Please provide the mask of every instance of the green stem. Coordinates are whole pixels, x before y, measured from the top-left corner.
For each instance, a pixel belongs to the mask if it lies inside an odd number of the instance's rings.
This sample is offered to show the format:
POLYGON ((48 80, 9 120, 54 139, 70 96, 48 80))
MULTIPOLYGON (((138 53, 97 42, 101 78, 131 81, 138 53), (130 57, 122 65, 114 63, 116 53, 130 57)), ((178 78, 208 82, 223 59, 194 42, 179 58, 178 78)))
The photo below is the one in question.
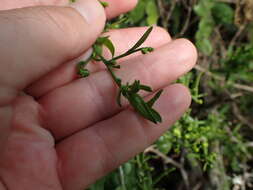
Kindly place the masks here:
POLYGON ((115 82, 118 86, 120 89, 121 87, 121 80, 117 77, 113 71, 113 69, 110 64, 112 61, 110 60, 111 61, 106 60, 103 56, 99 55, 98 55, 102 62, 104 63, 112 77, 115 82))
POLYGON ((142 50, 144 48, 139 48, 132 51, 129 51, 121 55, 115 57, 110 60, 109 61, 109 62, 118 60, 119 59, 125 57, 129 55, 137 52, 142 50))

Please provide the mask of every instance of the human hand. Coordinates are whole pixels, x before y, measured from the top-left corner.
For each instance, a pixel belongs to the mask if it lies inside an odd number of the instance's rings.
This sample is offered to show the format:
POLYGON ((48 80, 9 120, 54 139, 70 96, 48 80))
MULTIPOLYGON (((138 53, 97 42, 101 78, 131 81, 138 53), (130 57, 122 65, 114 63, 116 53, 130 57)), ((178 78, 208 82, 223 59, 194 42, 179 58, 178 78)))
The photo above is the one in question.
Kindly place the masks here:
MULTIPOLYGON (((83 12, 79 14, 75 9, 67 7, 68 0, 56 1, 49 0, 45 1, 23 0, 2 0, 0 9, 4 10, 41 4, 46 5, 60 5, 56 6, 42 6, 4 11, 0 11, 0 55, 1 59, 0 74, 0 190, 24 190, 45 189, 62 190, 76 190, 83 189, 141 151, 153 142, 177 120, 190 105, 190 95, 187 89, 180 84, 168 85, 173 81, 191 69, 196 61, 196 51, 194 47, 189 41, 182 39, 172 41, 167 33, 159 28, 155 28, 144 46, 153 46, 157 50, 147 55, 133 55, 121 61, 122 68, 116 74, 125 81, 140 79, 142 83, 152 86, 155 91, 161 88, 165 89, 163 94, 156 104, 155 109, 159 111, 163 118, 163 123, 157 126, 139 116, 136 112, 128 108, 126 101, 123 108, 119 108, 115 100, 117 93, 117 89, 104 67, 98 63, 90 64, 89 69, 92 73, 90 77, 83 79, 76 79, 76 61, 87 57, 87 53, 81 56, 92 45, 103 29, 106 17, 111 18, 132 8, 136 2, 135 0, 111 0, 105 16, 104 10, 96 0, 80 0, 74 6, 83 12), (23 90, 31 96, 20 94, 23 90), (81 15, 84 14, 85 20, 81 15)), ((129 29, 112 30, 109 34, 117 49, 117 54, 124 52, 135 43, 141 35, 145 32, 146 28, 127 28, 129 29)), ((149 94, 142 94, 148 98, 149 94)))

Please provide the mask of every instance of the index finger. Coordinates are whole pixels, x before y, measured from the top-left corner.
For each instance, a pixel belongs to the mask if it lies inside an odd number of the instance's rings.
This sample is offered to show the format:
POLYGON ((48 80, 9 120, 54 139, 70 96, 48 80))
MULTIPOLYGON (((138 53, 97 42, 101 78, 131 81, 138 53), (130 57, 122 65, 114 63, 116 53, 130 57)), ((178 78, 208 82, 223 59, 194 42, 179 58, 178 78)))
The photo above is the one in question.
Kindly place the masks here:
MULTIPOLYGON (((53 5, 65 6, 69 4, 70 2, 70 0, 21 0, 23 1, 17 0, 1 0, 0 9, 1 10, 5 10, 33 6, 53 5)), ((108 19, 112 18, 128 11, 134 8, 137 3, 137 0, 102 0, 109 3, 109 5, 106 9, 106 14, 108 19)), ((93 0, 96 1, 98 0, 93 0)), ((75 0, 77 1, 79 0, 75 0)))
POLYGON ((67 5, 69 2, 69 0, 21 0, 23 1, 17 0, 1 0, 0 9, 1 10, 6 10, 20 8, 32 6, 50 5, 67 5))

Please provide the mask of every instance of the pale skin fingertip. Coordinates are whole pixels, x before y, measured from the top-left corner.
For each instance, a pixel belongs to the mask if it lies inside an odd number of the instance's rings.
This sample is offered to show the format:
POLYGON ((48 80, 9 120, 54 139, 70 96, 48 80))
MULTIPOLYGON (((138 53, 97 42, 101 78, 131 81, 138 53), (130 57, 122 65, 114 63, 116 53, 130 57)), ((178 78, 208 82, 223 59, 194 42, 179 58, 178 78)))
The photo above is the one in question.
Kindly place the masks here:
POLYGON ((181 38, 176 40, 181 49, 183 49, 182 54, 179 54, 187 61, 185 62, 189 62, 192 67, 196 64, 198 56, 197 48, 195 46, 191 41, 185 38, 181 38))
POLYGON ((159 32, 159 37, 158 35, 159 39, 160 39, 160 38, 164 40, 165 41, 170 42, 171 41, 171 37, 167 30, 164 28, 157 26, 154 27, 154 32, 155 30, 158 34, 159 32))
POLYGON ((100 19, 104 21, 105 23, 106 18, 104 9, 99 2, 100 1, 88 0, 80 0, 70 4, 69 7, 71 7, 77 11, 84 19, 88 24, 97 24, 96 21, 98 21, 100 19))

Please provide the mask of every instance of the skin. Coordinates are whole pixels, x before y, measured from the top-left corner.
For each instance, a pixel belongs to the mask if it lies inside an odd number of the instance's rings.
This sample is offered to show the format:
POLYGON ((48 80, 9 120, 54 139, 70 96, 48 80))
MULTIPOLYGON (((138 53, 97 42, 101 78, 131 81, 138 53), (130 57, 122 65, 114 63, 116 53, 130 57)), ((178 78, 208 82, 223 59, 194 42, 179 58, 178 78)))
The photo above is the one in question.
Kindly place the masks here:
MULTIPOLYGON (((67 0, 23 0, 2 0, 0 6, 0 55, 1 59, 0 70, 0 190, 35 190, 80 190, 85 188, 146 148, 168 129, 185 111, 189 107, 191 99, 188 89, 179 84, 169 84, 190 70, 196 62, 197 54, 195 48, 189 41, 184 39, 172 40, 167 32, 160 28, 156 27, 145 45, 155 47, 155 51, 145 56, 140 54, 132 55, 120 61, 122 68, 115 73, 125 81, 132 81, 139 78, 144 84, 150 85, 155 91, 164 87, 164 93, 155 105, 155 109, 159 111, 163 118, 163 123, 157 126, 145 120, 136 113, 124 101, 124 108, 119 108, 115 101, 117 89, 110 76, 99 63, 93 63, 88 67, 92 72, 91 77, 84 79, 77 79, 75 73, 76 61, 82 59, 101 32, 106 20, 128 11, 135 6, 137 0, 108 0, 110 6, 105 11, 96 0, 79 0, 78 8, 89 7, 95 14, 88 14, 88 17, 93 17, 91 21, 69 6, 67 0)), ((114 30, 108 33, 117 48, 117 54, 122 53, 132 46, 147 28, 129 28, 127 29, 114 30)), ((153 94, 142 94, 147 99, 153 94)))

